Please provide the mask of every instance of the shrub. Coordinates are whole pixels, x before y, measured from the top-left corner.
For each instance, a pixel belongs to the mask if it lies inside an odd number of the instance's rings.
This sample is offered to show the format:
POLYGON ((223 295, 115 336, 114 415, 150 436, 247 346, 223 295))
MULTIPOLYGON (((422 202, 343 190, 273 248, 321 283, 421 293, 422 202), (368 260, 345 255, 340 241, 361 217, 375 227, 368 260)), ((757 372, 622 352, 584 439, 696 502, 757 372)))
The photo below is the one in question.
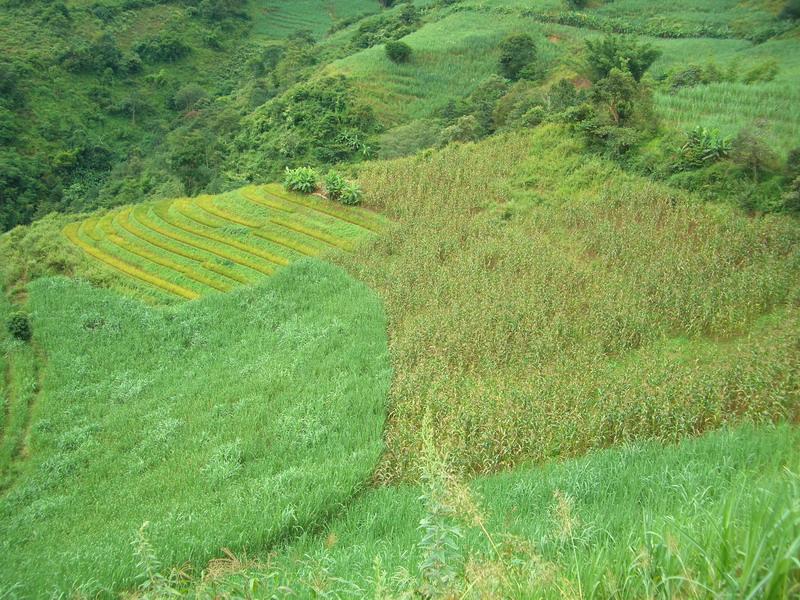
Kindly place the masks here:
POLYGON ((765 82, 771 82, 779 72, 778 62, 772 59, 756 65, 746 72, 741 80, 746 84, 749 84, 765 82))
POLYGON ((284 181, 284 186, 287 190, 310 194, 314 192, 317 188, 317 182, 319 178, 316 170, 310 167, 301 167, 293 169, 287 168, 284 181))
POLYGON ((397 64, 408 62, 412 53, 411 47, 407 44, 401 41, 388 41, 385 45, 386 56, 393 62, 397 64))
POLYGON ((586 47, 589 53, 587 58, 593 82, 607 77, 614 68, 630 72, 636 82, 640 81, 645 72, 660 55, 660 51, 648 44, 639 42, 636 39, 612 35, 596 41, 586 40, 586 47))
POLYGON ((352 206, 360 204, 362 199, 363 194, 359 185, 354 182, 348 182, 343 187, 339 197, 340 202, 345 205, 352 206))
POLYGON ((788 0, 784 6, 779 16, 780 18, 784 19, 788 19, 795 20, 800 19, 800 0, 788 0))
POLYGON ((504 39, 500 45, 500 55, 499 64, 500 70, 503 76, 511 80, 515 80, 519 79, 524 75, 524 71, 531 71, 530 67, 536 59, 537 51, 535 43, 531 36, 527 34, 511 34, 504 39))
POLYGON ((679 170, 702 167, 728 157, 731 151, 731 139, 727 136, 721 136, 718 130, 698 126, 686 133, 687 139, 681 148, 679 161, 676 166, 679 170))
POLYGON ((9 332, 15 339, 23 341, 28 341, 31 339, 32 331, 29 318, 25 312, 18 311, 11 314, 7 321, 7 328, 9 332))
POLYGON ((459 118, 451 125, 442 130, 441 139, 441 144, 446 145, 453 142, 461 142, 476 141, 481 138, 482 130, 481 126, 475 116, 471 115, 467 115, 459 118))
POLYGON ((344 190, 347 185, 347 181, 337 172, 331 169, 325 177, 324 182, 325 190, 330 200, 339 200, 344 190))
POLYGON ((589 0, 564 0, 567 9, 572 10, 580 10, 586 8, 589 0))
POLYGON ((732 158, 737 165, 750 172, 753 181, 757 181, 764 173, 778 170, 778 156, 766 141, 764 132, 760 125, 743 129, 739 132, 733 142, 732 158))

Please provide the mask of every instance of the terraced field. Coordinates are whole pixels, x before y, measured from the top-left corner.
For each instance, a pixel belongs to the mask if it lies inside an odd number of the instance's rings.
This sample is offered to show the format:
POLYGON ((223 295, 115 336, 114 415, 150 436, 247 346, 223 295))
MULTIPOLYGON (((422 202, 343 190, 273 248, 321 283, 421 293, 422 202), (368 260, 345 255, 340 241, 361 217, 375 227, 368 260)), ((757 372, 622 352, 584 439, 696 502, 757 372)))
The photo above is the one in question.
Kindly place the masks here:
POLYGON ((203 196, 125 207, 69 225, 63 230, 68 239, 96 261, 119 276, 135 293, 165 301, 177 299, 193 300, 210 293, 227 291, 271 276, 279 269, 304 256, 319 256, 332 251, 351 251, 358 241, 377 234, 386 226, 386 219, 364 210, 341 206, 319 197, 287 193, 279 185, 251 186, 219 196, 203 196))

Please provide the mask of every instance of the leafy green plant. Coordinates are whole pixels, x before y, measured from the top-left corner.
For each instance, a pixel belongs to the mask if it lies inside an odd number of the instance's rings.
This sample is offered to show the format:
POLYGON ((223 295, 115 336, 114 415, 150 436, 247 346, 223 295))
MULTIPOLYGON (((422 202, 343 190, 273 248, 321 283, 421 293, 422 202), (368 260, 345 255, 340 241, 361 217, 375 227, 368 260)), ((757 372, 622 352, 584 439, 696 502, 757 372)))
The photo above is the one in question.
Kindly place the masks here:
POLYGON ((317 190, 319 177, 317 171, 310 167, 299 167, 294 169, 286 168, 284 182, 284 186, 287 190, 310 194, 317 190))
POLYGON ((360 204, 362 200, 363 194, 362 190, 358 184, 354 182, 347 182, 344 186, 341 192, 339 199, 342 204, 352 206, 360 204))
POLYGON ((32 330, 29 317, 26 312, 18 311, 10 315, 7 321, 7 328, 10 334, 16 339, 23 341, 29 341, 32 336, 32 330))
POLYGON ((679 169, 695 169, 718 161, 730 156, 732 145, 730 136, 722 136, 718 129, 710 129, 698 126, 686 133, 686 141, 680 148, 678 164, 675 166, 679 169))
POLYGON ((347 184, 347 182, 341 174, 334 170, 330 170, 324 179, 324 185, 326 193, 329 199, 334 200, 339 200, 347 184))
POLYGON ((385 50, 386 56, 393 62, 399 64, 408 62, 412 54, 412 50, 410 46, 404 42, 400 41, 392 40, 385 43, 385 50))

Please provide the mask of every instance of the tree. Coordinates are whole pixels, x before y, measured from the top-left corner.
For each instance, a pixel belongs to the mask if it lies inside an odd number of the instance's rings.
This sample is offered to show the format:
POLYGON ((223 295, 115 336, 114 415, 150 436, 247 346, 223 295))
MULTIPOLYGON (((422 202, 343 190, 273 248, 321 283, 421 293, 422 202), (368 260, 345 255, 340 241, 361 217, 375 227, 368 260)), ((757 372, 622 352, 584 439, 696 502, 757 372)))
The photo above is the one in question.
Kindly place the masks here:
POLYGON ((524 74, 524 70, 535 62, 537 54, 537 49, 534 41, 530 35, 526 34, 511 34, 504 39, 500 45, 500 57, 499 62, 500 70, 504 77, 513 81, 520 79, 524 74))
POLYGON ((635 81, 639 82, 646 71, 660 55, 660 51, 654 48, 649 43, 641 43, 634 39, 618 36, 608 36, 600 40, 595 41, 587 40, 586 45, 588 52, 588 62, 592 81, 598 81, 607 77, 613 69, 629 72, 635 81))
POLYGON ((592 90, 592 96, 595 103, 605 109, 614 125, 619 126, 633 114, 635 101, 638 95, 637 83, 630 72, 621 70, 614 67, 607 76, 596 83, 592 90))
POLYGON ((388 41, 385 45, 385 52, 387 57, 393 62, 398 64, 408 62, 412 53, 411 47, 407 44, 401 41, 388 41))
POLYGON ((733 141, 733 149, 731 155, 734 162, 751 173, 753 181, 757 181, 765 172, 778 170, 779 161, 777 155, 767 143, 761 123, 741 130, 733 141))
POLYGON ((180 88, 176 93, 173 99, 173 103, 178 110, 187 111, 193 108, 198 102, 206 97, 206 92, 204 88, 198 84, 190 83, 180 88))

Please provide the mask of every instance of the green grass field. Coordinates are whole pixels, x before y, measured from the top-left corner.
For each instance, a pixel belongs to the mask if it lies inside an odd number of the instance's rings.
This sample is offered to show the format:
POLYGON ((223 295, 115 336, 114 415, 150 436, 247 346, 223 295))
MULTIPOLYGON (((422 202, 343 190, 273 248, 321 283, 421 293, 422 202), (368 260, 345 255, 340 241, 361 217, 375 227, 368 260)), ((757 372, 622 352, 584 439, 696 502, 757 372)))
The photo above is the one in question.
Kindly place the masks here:
POLYGON ((357 500, 345 514, 332 520, 323 531, 306 534, 284 548, 266 565, 239 560, 234 574, 209 569, 206 582, 195 582, 197 595, 208 597, 242 594, 254 580, 260 583, 253 597, 266 598, 278 592, 289 597, 406 598, 435 587, 439 597, 480 598, 494 597, 537 598, 591 597, 606 598, 673 598, 740 597, 789 598, 800 591, 800 568, 795 560, 800 543, 798 431, 784 428, 720 432, 673 446, 634 444, 537 469, 527 468, 473 480, 468 486, 444 475, 423 486, 375 489, 357 500), (451 564, 434 567, 436 553, 447 556, 451 564), (453 545, 445 548, 433 543, 430 534, 453 545))
MULTIPOLYGON (((10 483, 5 439, 19 438, 18 426, 5 425, 2 461, 4 484, 0 505, 3 559, 0 574, 4 589, 22 597, 80 590, 89 596, 134 586, 138 563, 131 544, 145 522, 148 542, 163 564, 205 563, 224 547, 252 552, 266 548, 296 528, 309 526, 349 499, 369 475, 381 451, 386 393, 390 375, 382 309, 375 295, 340 271, 317 261, 304 261, 282 271, 267 282, 225 295, 215 295, 170 309, 152 309, 116 294, 64 279, 40 280, 30 286, 29 306, 38 342, 47 358, 22 457, 17 451, 10 483)), ((12 387, 30 386, 17 352, 10 354, 12 387)))

